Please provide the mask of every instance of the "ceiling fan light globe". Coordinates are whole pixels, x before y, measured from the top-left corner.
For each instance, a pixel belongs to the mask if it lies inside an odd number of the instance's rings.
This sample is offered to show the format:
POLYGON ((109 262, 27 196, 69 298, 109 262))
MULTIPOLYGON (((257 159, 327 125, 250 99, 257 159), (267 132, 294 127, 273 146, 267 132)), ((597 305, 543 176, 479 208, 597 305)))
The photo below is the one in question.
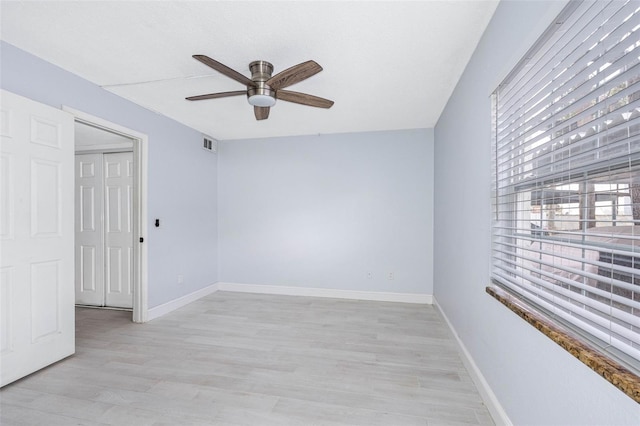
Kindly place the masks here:
POLYGON ((254 94, 256 95, 249 96, 248 99, 249 104, 260 107, 271 107, 275 105, 276 101, 274 97, 268 95, 260 94, 254 94))

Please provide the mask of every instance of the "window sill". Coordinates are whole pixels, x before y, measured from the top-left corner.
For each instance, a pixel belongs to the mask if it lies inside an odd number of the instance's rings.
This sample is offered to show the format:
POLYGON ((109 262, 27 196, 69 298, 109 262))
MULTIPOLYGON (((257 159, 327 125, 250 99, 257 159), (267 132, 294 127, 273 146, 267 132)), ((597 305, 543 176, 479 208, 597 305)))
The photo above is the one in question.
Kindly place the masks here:
POLYGON ((499 301, 552 340, 634 400, 640 404, 640 377, 635 374, 593 347, 585 343, 568 330, 556 324, 515 296, 496 286, 488 286, 485 291, 499 301))

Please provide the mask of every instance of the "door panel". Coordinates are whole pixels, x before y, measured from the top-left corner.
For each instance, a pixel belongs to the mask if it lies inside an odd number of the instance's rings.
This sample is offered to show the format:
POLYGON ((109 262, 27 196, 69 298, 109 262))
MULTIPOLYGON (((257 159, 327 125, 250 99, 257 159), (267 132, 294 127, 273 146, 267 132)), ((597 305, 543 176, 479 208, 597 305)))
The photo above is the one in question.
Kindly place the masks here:
POLYGON ((73 158, 74 154, 73 117, 67 113, 2 90, 0 121, 2 135, 0 185, 2 189, 0 208, 0 241, 2 253, 0 260, 0 360, 0 387, 7 384, 74 353, 75 349, 74 308, 73 201, 73 158))
POLYGON ((32 342, 34 342, 59 332, 59 304, 51 302, 56 300, 61 284, 61 268, 62 266, 60 261, 43 262, 32 263, 30 274, 31 278, 30 289, 32 295, 31 302, 31 311, 39 314, 32 317, 32 342))
POLYGON ((133 156, 131 152, 104 154, 105 186, 106 195, 105 200, 105 218, 106 230, 105 234, 106 264, 106 305, 112 307, 133 308, 133 292, 132 281, 133 277, 132 262, 133 245, 132 214, 133 156))
MULTIPOLYGON (((85 245, 76 249, 79 250, 79 258, 76 264, 79 265, 79 270, 76 272, 80 274, 79 291, 82 292, 96 292, 100 287, 97 281, 98 275, 101 271, 97 267, 97 260, 96 247, 85 245)), ((78 297, 79 295, 77 291, 76 296, 76 303, 81 303, 78 297)))
POLYGON ((79 154, 75 156, 76 174, 75 198, 76 224, 75 244, 76 274, 76 304, 104 306, 104 242, 102 222, 103 202, 103 161, 102 154, 79 154))
POLYGON ((12 335, 12 315, 10 302, 12 298, 11 290, 14 285, 13 278, 13 267, 5 267, 0 269, 0 323, 1 327, 0 332, 0 354, 5 355, 3 354, 11 350, 12 335))
POLYGON ((62 170, 60 162, 40 159, 32 159, 31 164, 31 237, 57 237, 61 236, 61 213, 62 207, 60 204, 62 200, 61 188, 60 183, 62 170))

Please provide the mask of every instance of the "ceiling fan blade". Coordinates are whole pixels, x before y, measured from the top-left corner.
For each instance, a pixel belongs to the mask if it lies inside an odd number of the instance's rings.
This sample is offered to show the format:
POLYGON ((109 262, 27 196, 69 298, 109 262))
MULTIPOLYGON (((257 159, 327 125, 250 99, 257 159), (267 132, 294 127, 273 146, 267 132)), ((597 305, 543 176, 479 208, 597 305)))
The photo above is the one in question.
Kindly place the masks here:
POLYGON ((245 85, 250 86, 256 86, 256 83, 247 77, 240 73, 236 71, 217 61, 216 61, 205 55, 193 55, 193 57, 204 64, 225 75, 245 85))
POLYGON ((313 60, 309 60, 289 68, 277 74, 265 82, 273 89, 276 90, 287 87, 310 77, 322 71, 322 67, 313 60))
POLYGON ((223 92, 193 96, 184 99, 192 101, 221 98, 242 95, 246 95, 247 91, 231 91, 229 92, 223 92))
POLYGON ((334 103, 333 101, 319 97, 303 93, 296 92, 292 91, 280 90, 276 92, 276 98, 280 100, 321 108, 330 108, 334 103))
POLYGON ((270 107, 262 107, 254 106, 254 113, 257 121, 258 120, 263 120, 268 118, 270 110, 270 107))

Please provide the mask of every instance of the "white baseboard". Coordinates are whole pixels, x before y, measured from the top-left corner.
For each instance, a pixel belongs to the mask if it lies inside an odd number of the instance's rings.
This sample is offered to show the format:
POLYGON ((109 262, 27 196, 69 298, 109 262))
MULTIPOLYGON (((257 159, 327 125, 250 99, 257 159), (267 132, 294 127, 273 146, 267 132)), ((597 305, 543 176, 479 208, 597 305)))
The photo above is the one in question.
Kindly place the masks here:
POLYGON ((373 292, 315 288, 296 287, 218 282, 166 303, 149 309, 147 315, 147 321, 150 321, 217 291, 225 291, 251 293, 319 297, 377 301, 397 302, 423 304, 432 304, 433 299, 431 294, 394 293, 386 292, 373 292))
POLYGON ((217 282, 218 290, 223 291, 269 294, 296 296, 303 296, 333 298, 378 301, 410 303, 423 304, 432 304, 432 295, 428 294, 401 293, 362 291, 316 288, 281 286, 217 282))
POLYGON ((201 298, 217 291, 219 285, 215 283, 208 286, 169 302, 159 305, 148 310, 147 322, 160 317, 172 311, 184 306, 201 298))
POLYGON ((479 369, 465 346, 459 337, 450 321, 434 297, 433 303, 442 315, 455 338, 464 364, 470 375, 472 380, 478 389, 481 397, 496 425, 503 426, 513 426, 513 424, 479 369))

